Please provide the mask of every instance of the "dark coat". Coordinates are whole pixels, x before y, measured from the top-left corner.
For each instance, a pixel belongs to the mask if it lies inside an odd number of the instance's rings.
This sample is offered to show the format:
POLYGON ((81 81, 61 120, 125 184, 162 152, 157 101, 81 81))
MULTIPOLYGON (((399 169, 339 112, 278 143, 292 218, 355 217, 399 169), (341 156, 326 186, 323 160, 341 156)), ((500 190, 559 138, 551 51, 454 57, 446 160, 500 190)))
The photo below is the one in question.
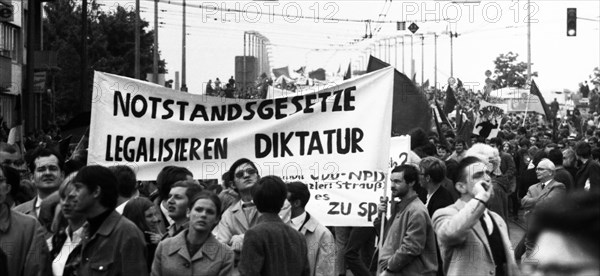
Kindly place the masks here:
POLYGON ((257 225, 248 230, 245 234, 239 265, 239 271, 241 276, 282 276, 280 275, 292 276, 299 275, 306 276, 310 275, 310 269, 307 254, 307 244, 304 236, 283 222, 277 214, 263 213, 257 225))
POLYGON ((0 209, 0 250, 5 253, 6 261, 6 269, 9 273, 0 275, 17 276, 51 275, 51 266, 47 244, 44 238, 45 231, 35 218, 9 209, 7 205, 0 209))
POLYGON ((427 208, 430 218, 432 217, 436 210, 440 209, 453 204, 455 201, 453 197, 449 191, 442 186, 440 186, 434 193, 429 200, 427 206, 427 208))
POLYGON ((81 262, 77 270, 79 275, 130 275, 143 276, 148 275, 147 266, 147 251, 143 234, 134 223, 119 214, 113 210, 93 236, 88 237, 89 223, 84 230, 85 235, 81 242, 82 247, 79 253, 81 262))
POLYGON ((573 190, 579 190, 583 189, 588 178, 590 182, 590 191, 600 191, 600 164, 590 158, 586 163, 581 166, 577 172, 575 180, 575 186, 573 190))

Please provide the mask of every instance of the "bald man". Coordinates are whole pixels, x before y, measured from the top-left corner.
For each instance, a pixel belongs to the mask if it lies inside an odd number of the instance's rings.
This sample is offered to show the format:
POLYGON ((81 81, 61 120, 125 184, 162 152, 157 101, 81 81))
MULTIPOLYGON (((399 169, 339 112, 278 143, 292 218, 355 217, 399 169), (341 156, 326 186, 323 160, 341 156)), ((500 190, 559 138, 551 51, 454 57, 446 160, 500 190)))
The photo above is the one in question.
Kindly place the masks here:
POLYGON ((525 216, 527 216, 534 208, 537 204, 565 194, 566 192, 566 188, 564 184, 554 180, 555 171, 556 169, 554 163, 545 157, 538 164, 536 168, 536 173, 537 177, 540 182, 529 187, 527 194, 522 198, 521 202, 522 206, 525 211, 525 216))
POLYGON ((528 227, 526 233, 515 249, 515 258, 518 262, 520 259, 524 262, 534 261, 535 260, 529 259, 534 250, 535 246, 531 237, 531 231, 536 227, 531 225, 529 220, 533 211, 535 211, 537 206, 544 202, 549 202, 562 196, 566 193, 566 188, 564 184, 554 180, 555 171, 556 169, 554 163, 545 157, 538 164, 536 168, 536 173, 537 177, 540 182, 529 187, 527 194, 522 198, 521 203, 525 212, 524 216, 528 227))

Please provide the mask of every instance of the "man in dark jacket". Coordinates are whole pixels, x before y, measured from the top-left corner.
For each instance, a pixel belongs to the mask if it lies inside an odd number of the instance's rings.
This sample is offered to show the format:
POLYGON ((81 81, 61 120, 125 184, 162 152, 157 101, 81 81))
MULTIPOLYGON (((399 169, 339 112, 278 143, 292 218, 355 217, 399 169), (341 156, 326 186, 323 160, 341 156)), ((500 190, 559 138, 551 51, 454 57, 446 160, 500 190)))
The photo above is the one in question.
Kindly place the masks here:
POLYGON ((261 214, 258 224, 245 233, 239 265, 239 271, 241 276, 277 276, 284 275, 293 276, 298 275, 307 276, 311 274, 307 255, 307 245, 304 236, 294 229, 284 223, 278 214, 281 210, 287 197, 287 188, 284 182, 278 176, 267 176, 260 179, 252 189, 252 197, 257 209, 261 214))
POLYGON ((591 159, 591 146, 584 141, 581 141, 576 144, 575 148, 575 152, 579 161, 581 161, 582 165, 577 172, 575 180, 575 185, 574 189, 577 190, 583 189, 587 190, 596 191, 600 190, 600 164, 597 162, 591 159))
POLYGON ((147 266, 147 251, 143 235, 135 224, 118 214, 115 210, 118 195, 117 186, 117 179, 109 169, 101 166, 94 165, 82 168, 73 180, 75 188, 70 192, 75 199, 75 211, 85 214, 88 224, 85 228, 82 241, 69 256, 65 268, 65 275, 76 271, 78 275, 93 275, 97 273, 105 275, 134 275, 141 276, 148 275, 147 266))

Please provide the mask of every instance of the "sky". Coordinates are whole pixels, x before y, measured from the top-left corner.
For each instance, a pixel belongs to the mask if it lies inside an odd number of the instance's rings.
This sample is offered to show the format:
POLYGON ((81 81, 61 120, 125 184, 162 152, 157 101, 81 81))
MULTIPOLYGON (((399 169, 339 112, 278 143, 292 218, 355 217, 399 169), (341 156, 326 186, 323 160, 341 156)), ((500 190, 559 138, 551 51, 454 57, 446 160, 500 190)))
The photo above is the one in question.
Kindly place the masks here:
MULTIPOLYGON (((541 91, 548 96, 552 91, 577 90, 579 83, 589 79, 595 67, 600 67, 600 1, 506 1, 464 1, 460 3, 447 1, 350 1, 203 1, 187 0, 187 82, 190 93, 201 93, 209 79, 219 78, 224 81, 234 74, 234 58, 243 55, 243 39, 245 31, 255 31, 270 39, 270 65, 274 68, 288 66, 294 70, 306 65, 308 70, 323 68, 329 73, 336 73, 341 67, 343 72, 350 62, 354 70, 364 70, 369 49, 378 49, 374 54, 410 76, 411 70, 410 30, 397 30, 397 20, 417 24, 419 29, 413 37, 413 56, 417 81, 429 79, 432 85, 435 79, 436 43, 434 38, 437 34, 437 82, 443 87, 450 76, 450 32, 459 34, 453 41, 453 72, 464 84, 477 90, 482 88, 486 70, 494 70, 494 59, 502 53, 513 52, 519 54, 518 61, 527 62, 527 8, 529 4, 531 15, 531 51, 532 71, 539 75, 535 80, 541 91), (577 37, 566 37, 566 8, 577 8, 577 37), (377 44, 387 39, 393 44, 394 38, 397 44, 384 53, 377 44), (402 39, 404 39, 404 67, 402 63, 402 39), (200 7, 219 7, 218 11, 200 7), (372 38, 364 39, 365 34, 372 34, 372 38), (367 20, 373 21, 369 27, 367 20)), ((165 79, 174 79, 176 71, 181 71, 182 47, 182 0, 160 1, 159 6, 159 46, 161 57, 166 60, 168 73, 165 79)), ((149 23, 152 30, 154 22, 154 0, 141 0, 141 17, 149 23)), ((117 4, 131 7, 135 3, 101 1, 109 9, 117 4)))

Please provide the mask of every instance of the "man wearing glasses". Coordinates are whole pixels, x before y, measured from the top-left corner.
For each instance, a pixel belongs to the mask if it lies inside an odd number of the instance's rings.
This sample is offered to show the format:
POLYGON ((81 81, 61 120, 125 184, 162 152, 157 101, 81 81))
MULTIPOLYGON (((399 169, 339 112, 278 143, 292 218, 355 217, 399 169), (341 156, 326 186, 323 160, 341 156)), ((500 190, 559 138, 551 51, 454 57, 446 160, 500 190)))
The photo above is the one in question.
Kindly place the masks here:
MULTIPOLYGON (((526 221, 530 217, 536 206, 544 202, 547 202, 555 198, 562 196, 566 193, 566 188, 564 184, 554 180, 555 172, 556 169, 554 163, 548 159, 544 158, 538 164, 536 168, 536 173, 537 177, 540 182, 529 187, 527 194, 522 198, 521 202, 522 206, 525 211, 525 215, 526 221)), ((529 241, 529 239, 526 234, 515 250, 516 258, 518 260, 522 251, 522 246, 525 245, 526 257, 530 255, 535 247, 529 241)))
MULTIPOLYGON (((245 158, 241 158, 233 163, 229 170, 230 181, 233 183, 233 187, 240 196, 240 200, 235 203, 224 212, 220 221, 213 231, 213 233, 220 242, 229 246, 236 252, 236 259, 238 258, 241 251, 245 232, 252 227, 257 224, 260 214, 254 204, 251 190, 261 177, 255 164, 251 161, 245 158)), ((285 224, 289 222, 291 214, 291 205, 286 199, 284 205, 279 214, 285 224)))

